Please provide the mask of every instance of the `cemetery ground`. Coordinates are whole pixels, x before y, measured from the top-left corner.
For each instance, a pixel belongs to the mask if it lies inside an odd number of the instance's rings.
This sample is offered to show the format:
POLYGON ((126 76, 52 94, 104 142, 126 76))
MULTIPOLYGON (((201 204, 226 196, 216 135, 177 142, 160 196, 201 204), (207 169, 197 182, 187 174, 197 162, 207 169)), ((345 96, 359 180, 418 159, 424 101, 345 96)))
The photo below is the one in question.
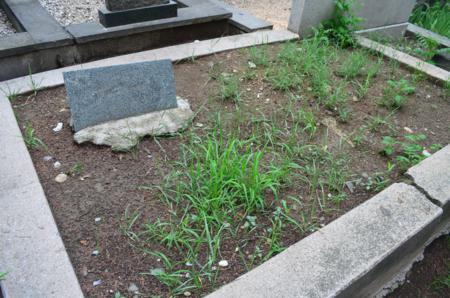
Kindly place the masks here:
POLYGON ((117 292, 129 296, 139 292, 146 296, 201 295, 229 282, 355 207, 394 182, 409 181, 403 172, 450 142, 449 112, 449 84, 439 84, 392 61, 360 49, 346 50, 335 47, 323 39, 314 38, 295 43, 268 45, 227 52, 199 59, 193 58, 174 64, 178 96, 188 100, 196 115, 185 131, 170 136, 145 138, 130 151, 118 152, 106 147, 74 144, 68 121, 70 116, 64 87, 34 92, 25 96, 10 95, 21 128, 59 229, 85 295, 91 297, 109 297, 117 292), (54 181, 59 173, 68 174, 68 180, 54 181), (61 132, 52 130, 60 121, 65 124, 61 132))

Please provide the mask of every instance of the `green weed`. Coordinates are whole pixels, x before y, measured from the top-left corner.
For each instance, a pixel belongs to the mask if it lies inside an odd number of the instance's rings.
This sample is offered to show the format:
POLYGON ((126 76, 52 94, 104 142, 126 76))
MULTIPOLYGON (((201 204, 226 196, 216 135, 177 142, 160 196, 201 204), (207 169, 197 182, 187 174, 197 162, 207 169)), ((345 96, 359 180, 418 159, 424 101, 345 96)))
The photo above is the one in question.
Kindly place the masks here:
POLYGON ((353 51, 340 67, 337 72, 337 74, 343 77, 348 80, 354 78, 358 76, 362 73, 363 68, 367 63, 367 58, 365 54, 361 51, 353 51))
POLYGON ((267 67, 270 65, 270 58, 268 53, 268 49, 267 45, 264 45, 260 46, 254 46, 250 48, 249 47, 249 52, 250 58, 253 63, 258 66, 267 67))
POLYGON ((350 0, 332 0, 335 4, 335 11, 333 16, 330 20, 323 22, 319 28, 319 32, 324 35, 335 41, 338 45, 342 47, 346 47, 351 46, 355 44, 355 40, 352 32, 358 28, 358 24, 363 20, 355 15, 352 9, 354 1, 350 0))
POLYGON ((35 131, 33 127, 28 122, 25 127, 23 136, 24 140, 25 143, 28 149, 31 150, 42 148, 46 148, 46 146, 44 142, 35 136, 35 131))
POLYGON ((69 172, 70 175, 74 176, 78 176, 84 173, 85 169, 85 165, 84 164, 80 162, 76 162, 72 167, 69 172))
MULTIPOLYGON (((408 134, 403 137, 403 140, 399 141, 392 137, 388 136, 383 137, 381 144, 383 145, 381 152, 384 155, 390 157, 395 155, 395 160, 397 164, 401 170, 407 170, 408 168, 417 164, 424 160, 428 156, 425 152, 426 148, 421 144, 426 140, 426 136, 422 134, 408 134)), ((442 146, 435 144, 430 146, 429 150, 433 151, 437 151, 442 146)))
POLYGON ((390 80, 387 82, 388 84, 383 91, 383 95, 379 102, 380 105, 390 109, 398 109, 402 107, 405 103, 407 99, 406 95, 412 95, 415 91, 415 87, 411 85, 406 79, 402 79, 398 81, 390 80))
POLYGON ((448 38, 450 38, 450 3, 446 3, 442 7, 438 0, 432 6, 426 3, 421 5, 414 9, 413 13, 410 19, 411 22, 416 24, 427 29, 435 32, 448 38))
POLYGON ((236 103, 240 102, 241 100, 241 93, 239 89, 239 78, 233 75, 221 75, 219 80, 220 86, 219 85, 220 98, 223 100, 230 100, 236 103))

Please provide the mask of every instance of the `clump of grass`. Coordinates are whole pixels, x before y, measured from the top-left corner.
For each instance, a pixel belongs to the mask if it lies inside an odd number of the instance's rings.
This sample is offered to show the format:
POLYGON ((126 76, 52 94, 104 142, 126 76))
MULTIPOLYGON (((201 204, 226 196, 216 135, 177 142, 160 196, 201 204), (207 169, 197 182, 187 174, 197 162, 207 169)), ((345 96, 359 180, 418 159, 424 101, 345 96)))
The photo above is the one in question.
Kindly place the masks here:
POLYGON ((300 110, 299 110, 297 115, 298 119, 298 123, 301 125, 303 130, 305 131, 312 137, 314 136, 318 128, 318 125, 317 120, 315 114, 311 111, 306 111, 302 109, 300 110))
POLYGON ((415 8, 412 15, 410 19, 411 22, 416 24, 427 29, 435 32, 448 38, 450 38, 450 3, 447 2, 443 5, 438 1, 432 5, 425 3, 415 8))
POLYGON ((233 75, 226 75, 222 74, 219 78, 219 86, 220 98, 223 100, 230 100, 236 103, 240 102, 241 98, 241 93, 239 87, 239 78, 233 75))
POLYGON ((35 131, 31 124, 29 122, 25 127, 24 131, 23 136, 24 141, 28 149, 31 150, 42 148, 46 148, 46 146, 44 142, 35 136, 35 131))
POLYGON ((7 85, 7 90, 0 89, 4 95, 8 98, 9 101, 14 102, 18 97, 20 93, 20 90, 11 89, 9 85, 7 85))
POLYGON ((380 105, 390 109, 398 109, 402 107, 405 103, 407 99, 407 95, 415 94, 415 87, 411 85, 407 80, 403 79, 397 81, 393 80, 389 80, 387 87, 383 91, 383 95, 379 102, 380 105))
POLYGON ((85 165, 82 163, 78 161, 72 167, 69 172, 70 175, 74 176, 78 176, 84 173, 85 169, 85 165))
POLYGON ((378 59, 376 63, 372 63, 368 68, 366 76, 362 82, 356 81, 355 79, 354 84, 355 86, 356 84, 356 92, 359 98, 362 99, 366 96, 372 83, 373 78, 377 76, 378 73, 381 66, 382 60, 383 59, 378 59))
POLYGON ((266 76, 266 79, 271 83, 272 87, 276 90, 284 91, 288 91, 292 89, 300 89, 300 77, 292 73, 292 71, 289 67, 283 66, 274 66, 266 76))
POLYGON ((264 45, 260 46, 254 46, 250 48, 249 47, 249 52, 250 58, 253 63, 258 66, 267 67, 270 65, 270 58, 268 53, 268 49, 267 45, 264 45))
POLYGON ((367 58, 365 54, 361 51, 355 51, 350 54, 350 55, 344 62, 340 67, 337 72, 337 74, 343 77, 347 80, 352 79, 358 76, 362 73, 363 68, 366 64, 367 62, 367 58))

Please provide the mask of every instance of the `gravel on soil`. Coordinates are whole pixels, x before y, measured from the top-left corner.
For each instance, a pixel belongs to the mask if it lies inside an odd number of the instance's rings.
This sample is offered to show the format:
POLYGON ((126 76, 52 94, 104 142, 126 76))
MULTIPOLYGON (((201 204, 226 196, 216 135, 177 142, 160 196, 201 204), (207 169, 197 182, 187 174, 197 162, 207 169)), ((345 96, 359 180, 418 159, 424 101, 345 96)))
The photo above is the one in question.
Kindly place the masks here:
POLYGON ((67 26, 71 24, 81 23, 85 22, 94 21, 98 20, 98 9, 104 5, 104 0, 39 0, 42 6, 46 8, 49 13, 63 26, 67 26))
MULTIPOLYGON (((62 26, 66 26, 72 24, 98 20, 98 9, 104 4, 104 0, 39 0, 40 2, 49 12, 62 26)), ((286 28, 289 20, 291 5, 291 0, 224 0, 224 2, 233 5, 249 12, 256 16, 264 19, 274 24, 274 29, 279 29, 286 28)))
POLYGON ((16 33, 16 31, 12 25, 9 21, 8 18, 5 13, 1 8, 0 11, 0 37, 5 37, 10 35, 16 33))

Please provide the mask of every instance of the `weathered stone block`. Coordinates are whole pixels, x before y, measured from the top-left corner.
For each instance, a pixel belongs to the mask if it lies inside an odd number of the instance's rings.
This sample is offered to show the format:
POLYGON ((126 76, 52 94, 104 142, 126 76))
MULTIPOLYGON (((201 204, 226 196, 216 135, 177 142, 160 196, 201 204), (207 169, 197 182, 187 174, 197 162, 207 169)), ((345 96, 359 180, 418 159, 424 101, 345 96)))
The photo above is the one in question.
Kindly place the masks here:
MULTIPOLYGON (((403 23, 407 22, 416 3, 416 0, 356 0, 353 9, 356 15, 362 18, 361 29, 367 29, 403 23)), ((318 27, 320 23, 332 17, 335 10, 335 3, 331 0, 293 0, 291 14, 288 28, 302 37, 312 35, 314 27, 318 27)))
POLYGON ((147 62, 98 68, 63 73, 71 112, 74 130, 78 131, 87 127, 111 121, 177 107, 175 84, 171 60, 162 60, 158 61, 147 62))

